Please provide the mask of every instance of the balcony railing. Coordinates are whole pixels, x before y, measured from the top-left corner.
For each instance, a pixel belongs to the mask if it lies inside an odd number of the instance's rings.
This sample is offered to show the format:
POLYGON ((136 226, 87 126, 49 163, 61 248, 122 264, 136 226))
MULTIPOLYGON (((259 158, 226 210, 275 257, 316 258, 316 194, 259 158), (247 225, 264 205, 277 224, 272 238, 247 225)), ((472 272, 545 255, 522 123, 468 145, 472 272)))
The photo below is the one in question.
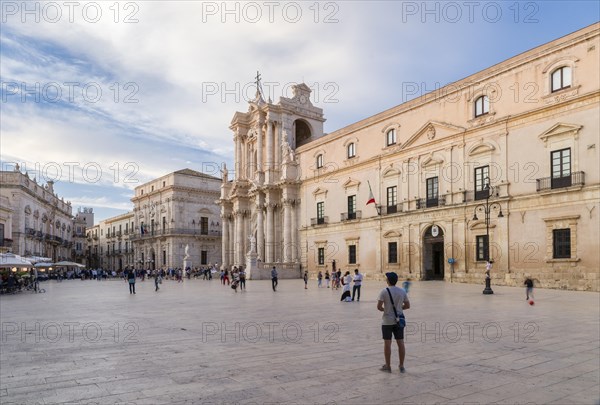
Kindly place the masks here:
POLYGON ((311 226, 321 225, 326 224, 329 222, 328 217, 319 217, 317 218, 311 218, 311 226))
POLYGON ((474 190, 473 194, 474 196, 474 200, 482 200, 488 198, 490 195, 490 191, 489 189, 486 189, 482 190, 474 190))
POLYGON ((36 233, 35 229, 31 228, 25 228, 25 233, 28 235, 34 236, 36 233))
POLYGON ((13 240, 8 238, 2 238, 4 239, 0 239, 0 247, 2 247, 11 248, 12 246, 13 240))
POLYGON ((393 205, 383 206, 381 208, 381 213, 384 215, 389 214, 393 214, 397 213, 402 212, 402 204, 397 204, 393 205))
POLYGON ((429 208, 443 206, 445 205, 445 196, 440 196, 437 198, 426 198, 418 199, 417 201, 416 208, 419 209, 429 208))
POLYGON ((158 229, 145 231, 142 235, 139 231, 135 233, 130 232, 130 240, 136 240, 157 237, 180 235, 189 235, 217 237, 221 236, 221 231, 213 230, 206 234, 203 234, 199 228, 169 228, 165 229, 158 229))
POLYGON ((585 173, 581 171, 582 172, 574 172, 569 175, 560 177, 549 177, 538 179, 536 181, 536 190, 537 192, 574 186, 583 186, 585 183, 585 173))
POLYGON ((346 221, 360 219, 362 216, 362 211, 357 211, 353 212, 349 212, 341 213, 341 221, 346 221))

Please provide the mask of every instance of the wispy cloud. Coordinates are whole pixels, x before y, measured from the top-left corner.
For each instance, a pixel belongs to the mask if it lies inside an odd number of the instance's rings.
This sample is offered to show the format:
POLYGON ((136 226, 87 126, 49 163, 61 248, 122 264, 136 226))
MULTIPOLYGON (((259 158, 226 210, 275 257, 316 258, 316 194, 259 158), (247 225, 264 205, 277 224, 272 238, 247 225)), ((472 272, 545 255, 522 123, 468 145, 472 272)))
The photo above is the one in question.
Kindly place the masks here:
POLYGON ((423 2, 364 2, 276 2, 271 15, 263 3, 235 2, 147 2, 94 3, 102 7, 102 18, 94 24, 82 17, 82 7, 76 8, 73 22, 68 22, 68 11, 61 2, 63 18, 54 24, 44 15, 37 24, 31 16, 23 23, 21 14, 5 15, 0 36, 2 118, 0 122, 1 161, 21 161, 30 166, 71 162, 99 166, 103 177, 93 184, 81 171, 57 184, 57 189, 68 195, 78 196, 77 186, 90 197, 73 199, 73 204, 105 204, 107 213, 132 206, 124 194, 140 183, 185 167, 199 170, 233 160, 233 141, 228 126, 235 111, 247 109, 246 98, 254 94, 252 80, 259 69, 275 103, 280 96, 289 96, 290 82, 305 82, 315 89, 313 97, 326 114, 326 133, 403 102, 403 82, 418 82, 424 91, 458 79, 501 60, 594 22, 598 14, 598 3, 584 2, 566 8, 559 2, 536 3, 538 23, 526 23, 523 18, 532 12, 521 8, 516 22, 508 3, 502 4, 504 16, 498 22, 488 22, 479 9, 470 22, 464 9, 462 19, 452 23, 443 12, 444 2, 428 2, 428 8, 439 7, 439 16, 407 10, 407 6, 423 7, 423 2), (253 23, 252 4, 260 5, 261 18, 253 23), (135 169, 135 183, 126 182, 124 177, 135 169), (301 15, 295 23, 294 4, 300 5, 301 15), (224 14, 223 6, 238 12, 224 14), (57 88, 63 96, 53 100, 57 88))

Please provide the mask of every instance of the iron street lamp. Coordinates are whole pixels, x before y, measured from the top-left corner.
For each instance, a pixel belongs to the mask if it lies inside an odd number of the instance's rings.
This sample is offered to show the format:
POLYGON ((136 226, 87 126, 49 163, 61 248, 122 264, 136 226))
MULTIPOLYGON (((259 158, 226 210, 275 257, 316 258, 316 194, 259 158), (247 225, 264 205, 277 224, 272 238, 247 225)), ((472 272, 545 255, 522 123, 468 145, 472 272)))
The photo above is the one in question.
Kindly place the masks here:
POLYGON ((490 272, 493 261, 490 257, 490 248, 489 231, 490 219, 492 210, 497 210, 498 212, 497 218, 502 218, 503 216, 501 205, 497 202, 490 203, 489 200, 497 189, 497 187, 491 186, 489 177, 484 178, 484 190, 488 190, 485 200, 486 200, 485 204, 480 204, 475 207, 474 212, 473 220, 478 220, 477 212, 483 212, 484 214, 486 229, 486 248, 484 252, 484 258, 487 262, 486 271, 485 289, 483 290, 483 294, 493 294, 493 290, 491 288, 491 283, 490 272))

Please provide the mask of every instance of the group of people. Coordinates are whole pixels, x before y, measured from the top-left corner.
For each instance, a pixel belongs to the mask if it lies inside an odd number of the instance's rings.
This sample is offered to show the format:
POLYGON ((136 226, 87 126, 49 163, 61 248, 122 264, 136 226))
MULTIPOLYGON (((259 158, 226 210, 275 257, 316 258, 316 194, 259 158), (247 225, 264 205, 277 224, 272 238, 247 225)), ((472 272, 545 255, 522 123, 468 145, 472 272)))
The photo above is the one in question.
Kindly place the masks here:
POLYGON ((220 273, 221 285, 230 285, 233 290, 237 293, 238 286, 242 292, 246 289, 246 273, 242 265, 238 269, 235 265, 231 271, 231 273, 227 268, 221 269, 220 273), (229 278, 231 274, 231 279, 229 278))
MULTIPOLYGON (((340 301, 360 301, 360 292, 363 280, 363 275, 355 268, 353 277, 349 271, 346 271, 343 277, 341 269, 332 273, 331 278, 328 271, 325 272, 326 287, 330 289, 330 280, 333 280, 332 288, 336 289, 340 288, 340 284, 343 288, 342 295, 340 301), (352 293, 350 293, 352 283, 355 283, 352 287, 352 293)), ((322 287, 323 274, 320 270, 317 275, 317 287, 320 288, 322 287)), ((308 287, 308 282, 309 278, 308 271, 305 271, 303 278, 306 290, 308 287)))

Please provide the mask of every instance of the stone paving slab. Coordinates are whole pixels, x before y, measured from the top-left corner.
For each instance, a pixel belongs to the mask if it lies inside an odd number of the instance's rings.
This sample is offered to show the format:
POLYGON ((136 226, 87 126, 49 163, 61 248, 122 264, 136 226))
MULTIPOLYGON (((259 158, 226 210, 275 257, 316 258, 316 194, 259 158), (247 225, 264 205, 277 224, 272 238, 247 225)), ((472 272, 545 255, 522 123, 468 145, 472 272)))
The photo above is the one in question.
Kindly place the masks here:
POLYGON ((45 282, 46 294, 26 293, 0 296, 1 339, 0 346, 0 404, 54 404, 58 403, 133 404, 447 404, 598 404, 600 399, 600 294, 557 290, 536 290, 536 305, 527 305, 522 288, 494 287, 495 295, 483 296, 482 286, 439 282, 414 282, 410 292, 411 308, 408 312, 406 374, 397 372, 397 348, 392 349, 393 374, 379 372, 383 360, 379 313, 375 307, 382 282, 367 281, 363 287, 361 302, 339 303, 340 291, 315 287, 313 282, 306 291, 301 280, 281 280, 277 293, 271 290, 269 281, 248 281, 248 291, 236 293, 216 280, 165 281, 157 294, 152 282, 137 282, 137 295, 130 295, 124 281, 76 281, 45 282))

